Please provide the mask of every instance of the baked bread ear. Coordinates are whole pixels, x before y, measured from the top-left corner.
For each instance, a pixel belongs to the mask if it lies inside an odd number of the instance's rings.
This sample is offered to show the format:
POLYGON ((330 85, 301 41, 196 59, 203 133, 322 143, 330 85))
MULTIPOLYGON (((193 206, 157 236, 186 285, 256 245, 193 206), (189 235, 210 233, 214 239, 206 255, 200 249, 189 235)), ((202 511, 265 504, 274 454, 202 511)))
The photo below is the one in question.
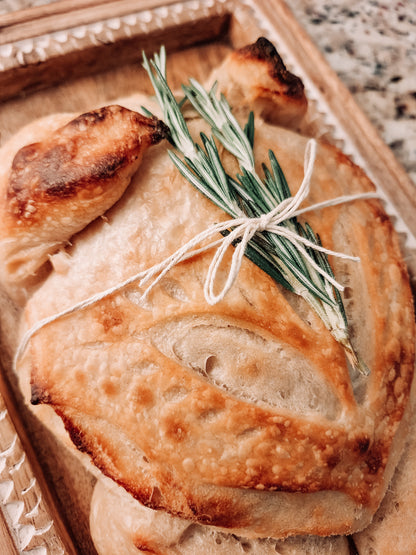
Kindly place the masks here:
POLYGON ((11 296, 22 299, 24 287, 36 281, 36 273, 45 263, 50 255, 58 251, 76 233, 107 210, 120 198, 138 167, 144 152, 149 146, 158 142, 164 137, 165 128, 159 120, 146 118, 120 106, 108 106, 77 116, 66 114, 45 117, 26 126, 1 149, 2 171, 0 175, 0 256, 1 280, 11 296))
MULTIPOLYGON (((89 455, 96 466, 149 508, 160 509, 196 524, 215 526, 246 538, 283 538, 301 534, 328 535, 352 533, 368 525, 382 499, 401 454, 408 429, 406 412, 414 365, 415 320, 408 278, 393 228, 379 202, 362 200, 308 213, 308 221, 328 248, 360 256, 361 263, 332 259, 335 275, 346 287, 344 298, 354 346, 372 371, 368 378, 355 373, 349 366, 342 349, 309 306, 285 290, 246 258, 235 283, 225 298, 214 306, 206 304, 202 286, 212 255, 206 252, 175 266, 142 302, 140 286, 133 284, 42 328, 33 337, 18 370, 30 379, 32 404, 50 407, 62 419, 75 446, 89 455)), ((33 294, 25 309, 25 328, 30 328, 43 318, 56 313, 159 262, 209 225, 229 218, 185 181, 172 165, 164 142, 148 150, 128 189, 103 218, 78 233, 64 253, 71 263, 57 266, 33 294)), ((311 184, 309 204, 347 194, 373 191, 373 186, 363 172, 334 147, 320 143, 311 184)), ((256 124, 255 151, 257 161, 266 161, 269 148, 275 152, 294 195, 303 177, 303 161, 307 138, 259 119, 256 124)), ((204 126, 196 117, 189 124, 196 137, 204 126)), ((227 171, 235 170, 228 156, 222 154, 227 171)))

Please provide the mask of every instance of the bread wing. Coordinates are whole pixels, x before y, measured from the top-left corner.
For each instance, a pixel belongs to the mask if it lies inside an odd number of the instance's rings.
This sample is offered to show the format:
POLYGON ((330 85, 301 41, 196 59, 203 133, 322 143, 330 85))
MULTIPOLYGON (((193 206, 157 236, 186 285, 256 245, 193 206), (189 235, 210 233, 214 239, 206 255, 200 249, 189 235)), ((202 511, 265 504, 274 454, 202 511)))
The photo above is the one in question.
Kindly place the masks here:
POLYGON ((47 262, 48 257, 68 242, 71 237, 108 209, 120 198, 138 167, 145 149, 164 138, 165 128, 159 120, 147 118, 120 106, 107 106, 78 116, 66 114, 45 117, 26 126, 1 149, 2 171, 0 175, 0 242, 1 280, 11 295, 22 298, 24 286, 36 280, 36 272, 47 262))

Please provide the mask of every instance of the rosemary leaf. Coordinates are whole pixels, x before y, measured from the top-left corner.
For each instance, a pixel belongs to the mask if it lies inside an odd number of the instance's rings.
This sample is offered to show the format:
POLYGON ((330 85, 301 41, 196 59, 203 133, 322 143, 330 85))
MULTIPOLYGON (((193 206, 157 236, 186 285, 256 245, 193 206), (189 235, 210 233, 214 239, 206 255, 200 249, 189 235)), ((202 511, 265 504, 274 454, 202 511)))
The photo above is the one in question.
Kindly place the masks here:
POLYGON ((291 196, 291 193, 284 174, 280 165, 277 160, 275 155, 273 151, 270 149, 268 153, 271 166, 272 173, 276 186, 275 190, 276 190, 277 195, 282 197, 282 200, 291 196))
POLYGON ((249 114, 248 120, 244 128, 244 132, 250 144, 251 148, 255 147, 254 146, 254 112, 251 111, 249 114))

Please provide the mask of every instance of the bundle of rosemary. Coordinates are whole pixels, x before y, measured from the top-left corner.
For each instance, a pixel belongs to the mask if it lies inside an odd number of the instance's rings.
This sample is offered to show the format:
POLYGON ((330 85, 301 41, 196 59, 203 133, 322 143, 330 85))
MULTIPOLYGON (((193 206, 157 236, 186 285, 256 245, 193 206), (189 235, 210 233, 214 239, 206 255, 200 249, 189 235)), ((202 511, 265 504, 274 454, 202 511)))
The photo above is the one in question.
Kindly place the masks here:
MULTIPOLYGON (((163 46, 159 55, 155 54, 150 63, 143 52, 143 65, 149 75, 166 124, 170 130, 170 141, 181 156, 170 150, 169 155, 183 176, 214 203, 235 219, 235 223, 222 233, 228 236, 223 248, 217 254, 217 267, 226 249, 231 243, 239 250, 233 274, 238 270, 242 252, 276 281, 292 292, 303 297, 317 313, 336 340, 342 345, 353 368, 363 374, 369 374, 367 366, 356 354, 351 344, 346 316, 340 292, 344 288, 335 280, 328 258, 328 254, 354 259, 352 257, 324 249, 318 237, 308 224, 301 225, 296 216, 308 210, 298 208, 307 195, 315 157, 316 142, 309 143, 305 159, 305 178, 296 196, 292 196, 283 172, 273 152, 269 151, 270 168, 263 162, 263 178, 256 172, 253 149, 254 139, 254 117, 252 112, 244 128, 240 126, 224 96, 217 96, 216 86, 207 92, 196 80, 190 79, 189 85, 182 87, 186 98, 181 103, 177 102, 166 80, 166 54, 163 46), (203 119, 211 126, 212 137, 201 134, 202 146, 193 140, 181 110, 185 100, 190 102, 203 119), (227 174, 221 162, 215 139, 237 159, 241 173, 234 176, 227 174)), ((221 295, 215 295, 212 288, 206 292, 207 300, 213 303, 219 301, 234 281, 229 279, 221 295)), ((342 197, 339 202, 349 200, 342 197)))

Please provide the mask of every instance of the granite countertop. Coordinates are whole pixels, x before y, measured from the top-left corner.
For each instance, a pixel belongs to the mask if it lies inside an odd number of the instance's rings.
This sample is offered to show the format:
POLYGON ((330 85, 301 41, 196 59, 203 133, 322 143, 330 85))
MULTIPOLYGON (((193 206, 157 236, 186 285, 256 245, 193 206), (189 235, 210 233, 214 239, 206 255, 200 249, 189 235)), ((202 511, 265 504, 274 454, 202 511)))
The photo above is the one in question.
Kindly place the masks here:
MULTIPOLYGON (((335 2, 320 0, 286 0, 296 17, 323 53, 331 66, 351 91, 355 99, 416 184, 416 0, 339 0, 335 2)), ((6 12, 43 4, 57 0, 0 0, 0 14, 6 12)))
POLYGON ((416 184, 416 5, 415 0, 386 0, 382 1, 370 0, 340 0, 333 2, 322 0, 286 0, 296 17, 325 56, 329 63, 352 93, 358 105, 362 108, 413 180, 416 184))

